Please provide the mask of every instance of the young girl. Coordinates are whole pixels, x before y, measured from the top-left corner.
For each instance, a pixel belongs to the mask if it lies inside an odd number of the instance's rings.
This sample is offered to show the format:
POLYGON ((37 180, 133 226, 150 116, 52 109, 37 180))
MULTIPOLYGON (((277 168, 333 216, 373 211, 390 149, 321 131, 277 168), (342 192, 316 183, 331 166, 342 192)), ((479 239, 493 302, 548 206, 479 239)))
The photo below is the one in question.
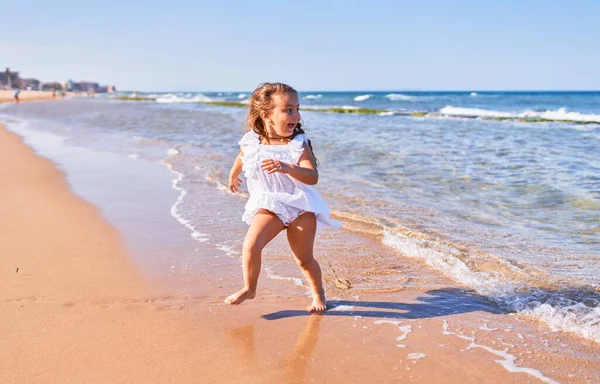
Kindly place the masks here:
POLYGON ((261 251, 282 230, 287 230, 287 238, 296 261, 309 283, 313 296, 312 305, 308 308, 312 312, 321 313, 327 308, 320 267, 313 255, 313 247, 317 223, 335 226, 341 225, 330 219, 329 210, 325 202, 313 186, 318 182, 318 173, 311 144, 301 127, 298 94, 291 86, 280 83, 265 83, 257 88, 250 98, 246 133, 239 142, 241 150, 234 162, 229 177, 229 189, 235 193, 239 188, 242 182, 238 177, 242 171, 247 180, 247 187, 250 195, 242 219, 250 225, 243 244, 243 268, 244 288, 226 298, 224 302, 234 305, 255 297, 258 279, 261 267, 261 251))

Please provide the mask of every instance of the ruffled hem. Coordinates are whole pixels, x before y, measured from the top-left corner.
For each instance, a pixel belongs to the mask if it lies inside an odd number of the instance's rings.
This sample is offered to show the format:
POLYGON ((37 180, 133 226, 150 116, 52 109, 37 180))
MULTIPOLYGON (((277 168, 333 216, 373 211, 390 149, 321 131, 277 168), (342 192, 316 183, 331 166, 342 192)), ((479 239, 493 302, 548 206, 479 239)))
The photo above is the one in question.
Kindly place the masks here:
POLYGON ((256 198, 250 198, 245 207, 245 211, 242 217, 243 221, 250 225, 253 218, 260 209, 265 209, 277 215, 290 216, 290 208, 307 212, 311 212, 315 213, 318 226, 323 225, 336 227, 340 227, 341 223, 331 219, 329 210, 324 201, 318 201, 312 204, 306 194, 299 191, 300 193, 293 195, 277 193, 263 193, 256 198))

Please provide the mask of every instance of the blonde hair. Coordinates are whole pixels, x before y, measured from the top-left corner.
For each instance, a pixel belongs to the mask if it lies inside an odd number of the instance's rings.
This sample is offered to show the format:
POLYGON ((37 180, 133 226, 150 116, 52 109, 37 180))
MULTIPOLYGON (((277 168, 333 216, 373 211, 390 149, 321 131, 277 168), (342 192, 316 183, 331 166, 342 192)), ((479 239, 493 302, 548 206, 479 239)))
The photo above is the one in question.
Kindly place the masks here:
MULTIPOLYGON (((262 137, 268 137, 266 127, 262 115, 269 113, 273 110, 273 96, 292 93, 299 94, 292 86, 282 83, 263 83, 254 90, 249 101, 249 109, 246 124, 246 131, 252 130, 262 137)), ((297 135, 305 133, 300 122, 298 122, 294 129, 293 133, 289 138, 291 141, 297 135)), ((311 141, 307 141, 314 158, 314 153, 311 141)))

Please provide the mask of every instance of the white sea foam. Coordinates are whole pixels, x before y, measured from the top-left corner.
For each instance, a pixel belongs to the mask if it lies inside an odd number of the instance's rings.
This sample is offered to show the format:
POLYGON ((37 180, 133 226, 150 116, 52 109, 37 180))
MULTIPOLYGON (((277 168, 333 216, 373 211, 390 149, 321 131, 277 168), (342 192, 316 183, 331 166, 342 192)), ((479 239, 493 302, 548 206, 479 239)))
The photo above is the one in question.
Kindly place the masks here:
POLYGON ((443 320, 442 333, 447 336, 454 336, 471 342, 467 349, 480 348, 502 358, 502 360, 493 360, 503 366, 508 371, 512 373, 524 373, 534 377, 544 382, 551 384, 559 384, 556 381, 544 375, 541 371, 531 368, 517 366, 515 362, 518 358, 514 355, 508 353, 508 349, 504 350, 497 350, 487 346, 476 343, 476 337, 468 336, 450 330, 449 324, 447 320, 443 320))
MULTIPOLYGON (((525 316, 531 316, 548 324, 552 330, 571 332, 600 343, 600 308, 597 304, 591 307, 577 301, 564 297, 559 290, 553 293, 547 293, 543 291, 537 291, 527 285, 527 281, 521 281, 516 277, 510 276, 494 268, 486 271, 470 269, 464 261, 468 259, 468 255, 463 251, 441 241, 425 238, 412 236, 384 228, 382 243, 397 250, 404 255, 420 259, 445 275, 470 287, 480 294, 488 297, 497 302, 502 308, 520 313, 525 316)), ((514 266, 489 254, 488 257, 503 266, 506 271, 514 270, 514 266)))
POLYGON ((471 270, 458 258, 462 253, 462 251, 448 244, 430 239, 409 236, 398 232, 392 232, 384 227, 382 243, 393 248, 405 255, 423 260, 428 264, 441 271, 445 274, 472 287, 477 287, 480 291, 488 292, 496 286, 497 277, 490 273, 475 272, 471 270))
POLYGON ((565 107, 554 110, 548 110, 541 112, 529 111, 525 111, 518 114, 518 117, 523 118, 540 118, 550 120, 564 120, 586 122, 596 122, 600 123, 600 114, 584 114, 577 112, 568 112, 565 107))
POLYGON ((184 199, 188 192, 188 191, 179 185, 184 178, 184 174, 181 173, 174 170, 171 165, 164 160, 160 162, 167 167, 170 171, 176 175, 176 178, 172 180, 172 188, 180 193, 176 201, 172 206, 170 212, 173 217, 182 224, 187 227, 191 231, 190 235, 195 239, 200 242, 206 242, 210 239, 208 235, 201 232, 194 226, 192 221, 184 218, 180 211, 179 206, 183 203, 184 199))
POLYGON ((514 113, 498 111, 482 109, 478 108, 464 108, 460 107, 446 106, 439 111, 441 114, 451 116, 481 117, 503 117, 507 118, 516 117, 514 113))
POLYGON ((354 311, 355 307, 356 306, 346 305, 337 305, 339 306, 335 306, 328 310, 331 311, 354 311))
POLYGON ((275 274, 270 266, 265 266, 264 269, 266 271, 268 278, 275 280, 279 280, 292 281, 294 284, 308 289, 308 287, 306 286, 301 278, 282 276, 275 274))
POLYGON ((403 333, 399 336, 398 336, 396 340, 399 341, 405 340, 407 338, 408 334, 412 332, 412 326, 410 325, 403 325, 405 326, 399 325, 398 328, 400 332, 402 332, 403 333))
POLYGON ((479 96, 477 92, 471 92, 470 95, 471 97, 475 97, 479 96))
POLYGON ((417 97, 416 96, 412 96, 401 94, 397 94, 391 93, 393 94, 387 94, 385 97, 392 101, 413 101, 417 100, 417 97))
MULTIPOLYGON (((210 183, 215 185, 219 191, 226 193, 230 193, 229 187, 222 183, 216 172, 210 172, 213 170, 209 170, 209 171, 205 173, 204 178, 210 183)), ((196 167, 196 170, 200 170, 200 168, 196 167)))
POLYGON ((170 148, 167 152, 167 154, 169 157, 178 155, 182 152, 179 149, 175 148, 170 148))
POLYGON ((214 100, 204 95, 200 94, 194 94, 196 95, 188 94, 165 94, 156 98, 156 103, 188 103, 209 102, 214 100))
POLYGON ((242 99, 246 98, 247 95, 243 93, 237 95, 238 99, 242 99))
POLYGON ((303 99, 308 99, 306 100, 314 99, 318 99, 322 98, 322 94, 320 94, 314 95, 310 94, 305 96, 304 95, 303 99))
POLYGON ((522 112, 512 112, 491 110, 476 108, 471 108, 455 107, 450 105, 440 109, 439 113, 446 116, 467 117, 511 118, 514 119, 543 119, 553 121, 569 121, 595 123, 600 123, 600 114, 585 114, 578 112, 569 112, 564 108, 560 108, 556 110, 536 111, 527 110, 522 112))
POLYGON ((368 99, 372 97, 374 95, 370 94, 364 94, 366 95, 361 95, 354 97, 354 101, 363 101, 368 99))
POLYGON ((394 325, 398 327, 398 329, 401 333, 402 334, 397 337, 396 341, 402 341, 407 339, 408 334, 412 332, 412 326, 410 325, 402 325, 403 323, 402 321, 392 320, 377 320, 373 323, 377 325, 382 324, 390 324, 394 325))
POLYGON ((226 255, 232 257, 238 256, 241 254, 230 246, 229 245, 221 244, 216 244, 216 248, 224 252, 225 252, 226 255))
POLYGON ((556 303, 552 299, 552 303, 546 302, 543 303, 535 301, 528 303, 527 307, 520 310, 519 313, 539 319, 546 323, 554 331, 569 331, 600 343, 600 307, 591 308, 582 303, 575 302, 562 306, 556 303))

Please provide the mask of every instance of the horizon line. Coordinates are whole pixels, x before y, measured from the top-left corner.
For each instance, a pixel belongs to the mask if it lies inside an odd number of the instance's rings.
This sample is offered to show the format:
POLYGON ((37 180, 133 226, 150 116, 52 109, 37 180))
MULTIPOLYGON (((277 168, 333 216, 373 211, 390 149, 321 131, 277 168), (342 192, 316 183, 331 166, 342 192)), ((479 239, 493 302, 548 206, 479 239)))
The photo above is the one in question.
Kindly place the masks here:
MULTIPOLYGON (((296 90, 300 93, 315 92, 386 92, 469 92, 479 92, 483 93, 500 92, 513 92, 517 93, 538 92, 590 92, 600 92, 600 89, 521 89, 489 89, 485 90, 477 89, 450 89, 446 90, 434 89, 430 90, 424 89, 383 89, 379 90, 369 89, 346 89, 344 90, 296 90)), ((158 91, 121 90, 116 92, 133 92, 156 93, 173 93, 198 92, 215 93, 219 92, 236 93, 252 93, 252 90, 180 90, 158 91)))

